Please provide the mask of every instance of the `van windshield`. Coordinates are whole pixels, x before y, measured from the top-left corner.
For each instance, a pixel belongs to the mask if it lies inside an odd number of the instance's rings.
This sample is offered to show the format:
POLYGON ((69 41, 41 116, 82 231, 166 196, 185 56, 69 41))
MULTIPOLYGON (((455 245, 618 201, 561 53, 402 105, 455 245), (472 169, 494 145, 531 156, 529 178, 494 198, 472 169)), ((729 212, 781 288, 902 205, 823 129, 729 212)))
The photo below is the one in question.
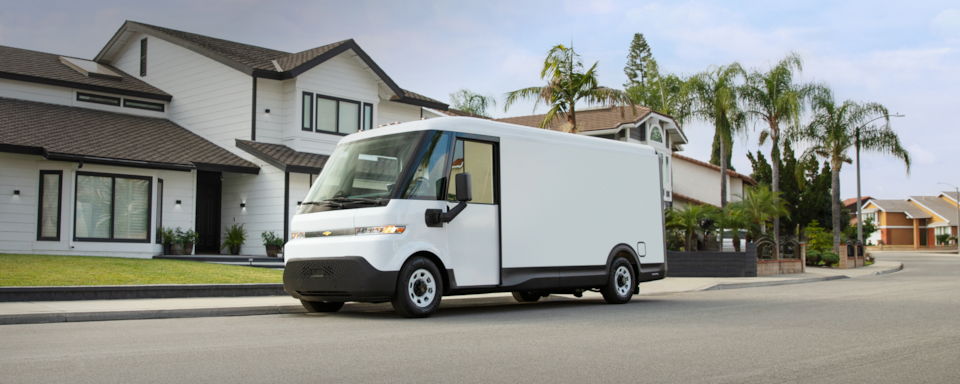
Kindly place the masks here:
POLYGON ((424 132, 418 131, 384 136, 361 140, 338 146, 331 155, 318 178, 307 194, 298 210, 298 214, 345 208, 353 208, 365 206, 375 206, 383 204, 390 198, 404 169, 424 132))

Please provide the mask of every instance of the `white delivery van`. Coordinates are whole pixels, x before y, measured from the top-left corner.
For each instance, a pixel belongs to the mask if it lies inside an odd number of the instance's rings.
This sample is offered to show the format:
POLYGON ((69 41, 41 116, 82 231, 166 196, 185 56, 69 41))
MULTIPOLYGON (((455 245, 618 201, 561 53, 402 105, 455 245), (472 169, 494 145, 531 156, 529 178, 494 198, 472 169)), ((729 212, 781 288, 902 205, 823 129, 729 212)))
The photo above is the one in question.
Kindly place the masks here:
POLYGON ((292 239, 285 245, 284 289, 312 312, 337 312, 346 301, 389 302, 404 317, 427 317, 436 311, 443 296, 512 291, 518 301, 535 301, 550 294, 580 294, 587 290, 599 290, 608 303, 625 303, 638 291, 638 283, 665 278, 666 271, 660 160, 651 147, 458 116, 406 123, 349 135, 340 141, 291 222, 292 239))

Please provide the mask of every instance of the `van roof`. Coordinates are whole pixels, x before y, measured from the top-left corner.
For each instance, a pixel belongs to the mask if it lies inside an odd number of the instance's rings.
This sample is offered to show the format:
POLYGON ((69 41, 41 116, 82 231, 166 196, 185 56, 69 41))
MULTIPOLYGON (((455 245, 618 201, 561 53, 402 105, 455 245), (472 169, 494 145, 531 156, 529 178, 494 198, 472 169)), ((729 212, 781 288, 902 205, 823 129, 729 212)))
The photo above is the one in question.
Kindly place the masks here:
POLYGON ((656 153, 652 147, 643 144, 629 143, 594 137, 561 132, 487 120, 467 117, 446 117, 404 123, 378 128, 349 135, 342 140, 340 144, 369 138, 415 131, 431 130, 450 131, 531 141, 546 141, 564 145, 569 145, 602 148, 608 150, 616 148, 631 152, 643 151, 652 154, 656 153))

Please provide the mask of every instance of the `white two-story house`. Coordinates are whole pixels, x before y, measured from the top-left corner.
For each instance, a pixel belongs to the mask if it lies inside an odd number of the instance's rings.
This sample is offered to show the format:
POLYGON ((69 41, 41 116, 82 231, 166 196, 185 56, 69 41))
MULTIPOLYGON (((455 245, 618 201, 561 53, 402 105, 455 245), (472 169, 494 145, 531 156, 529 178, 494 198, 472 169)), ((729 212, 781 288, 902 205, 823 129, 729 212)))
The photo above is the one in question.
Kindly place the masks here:
POLYGON ((349 133, 422 118, 422 107, 445 111, 448 105, 401 88, 351 39, 293 53, 289 53, 135 22, 127 21, 91 61, 7 47, 0 48, 0 252, 148 257, 160 253, 159 227, 195 228, 199 235, 197 253, 219 253, 223 226, 243 223, 249 235, 241 254, 265 254, 259 234, 269 230, 289 239, 288 223, 303 196, 339 140, 349 133))

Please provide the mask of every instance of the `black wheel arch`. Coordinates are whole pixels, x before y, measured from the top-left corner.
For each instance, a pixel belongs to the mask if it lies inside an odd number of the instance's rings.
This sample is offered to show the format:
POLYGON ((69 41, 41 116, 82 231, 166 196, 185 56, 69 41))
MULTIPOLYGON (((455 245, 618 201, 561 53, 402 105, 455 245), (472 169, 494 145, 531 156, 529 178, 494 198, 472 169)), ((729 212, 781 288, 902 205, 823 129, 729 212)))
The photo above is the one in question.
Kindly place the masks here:
POLYGON ((444 295, 448 294, 451 288, 451 282, 452 278, 450 275, 453 271, 448 270, 440 258, 431 252, 427 251, 419 251, 407 257, 407 258, 404 262, 405 265, 411 259, 418 256, 424 257, 433 262, 440 272, 440 276, 444 295))
POLYGON ((608 272, 612 266, 613 261, 618 257, 625 257, 630 263, 634 271, 634 276, 637 277, 640 275, 640 266, 641 264, 638 256, 635 250, 629 245, 622 243, 613 247, 608 256, 606 264, 608 272))

